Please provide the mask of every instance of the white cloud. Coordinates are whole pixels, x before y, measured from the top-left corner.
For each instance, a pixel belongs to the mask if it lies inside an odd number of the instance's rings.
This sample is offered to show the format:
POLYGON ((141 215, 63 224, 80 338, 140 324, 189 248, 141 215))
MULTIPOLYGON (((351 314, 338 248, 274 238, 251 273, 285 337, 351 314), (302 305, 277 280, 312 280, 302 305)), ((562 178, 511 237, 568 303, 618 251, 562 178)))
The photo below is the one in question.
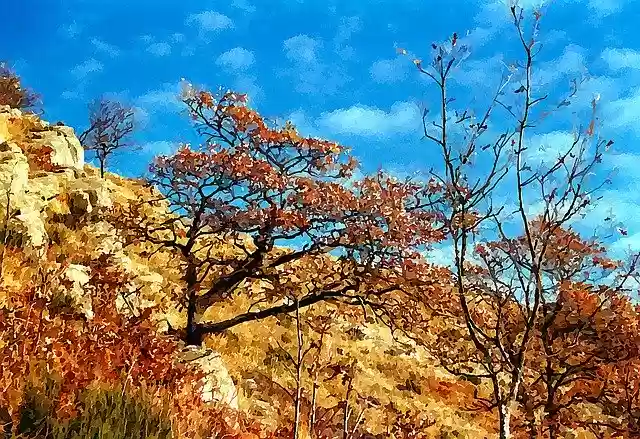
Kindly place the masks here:
POLYGON ((618 99, 607 104, 604 108, 604 114, 603 119, 606 120, 606 127, 609 129, 628 129, 640 134, 640 126, 637 121, 640 120, 640 90, 636 90, 628 96, 618 99))
POLYGON ((233 23, 230 18, 216 11, 204 11, 199 13, 190 15, 185 22, 189 25, 196 24, 201 32, 213 32, 233 28, 233 23))
POLYGON ((362 28, 362 26, 360 18, 356 16, 342 18, 337 30, 336 34, 333 39, 334 51, 343 59, 352 59, 355 53, 355 49, 351 46, 348 43, 354 33, 359 32, 362 28))
POLYGON ((286 119, 292 122, 303 136, 309 136, 320 137, 318 132, 303 109, 297 109, 288 115, 286 119))
MULTIPOLYGON (((575 136, 573 133, 562 131, 556 131, 532 136, 527 143, 528 148, 524 155, 528 164, 533 168, 540 164, 550 165, 554 164, 559 156, 567 152, 574 142, 575 136)), ((579 148, 578 144, 575 148, 579 148)))
POLYGON ((624 69, 640 69, 640 52, 632 49, 621 49, 609 48, 604 50, 601 56, 611 70, 616 71, 624 69))
POLYGON ((71 74, 78 79, 82 79, 89 75, 89 74, 99 72, 103 70, 103 64, 93 58, 87 60, 71 69, 71 74))
POLYGON ((322 45, 320 41, 312 38, 307 35, 297 35, 284 41, 283 48, 285 52, 285 56, 291 61, 309 63, 316 63, 318 60, 318 51, 322 45))
POLYGON ((621 11, 623 4, 623 0, 589 0, 588 5, 589 9, 595 13, 599 18, 603 18, 618 12, 621 11))
POLYGON ((245 70, 253 64, 255 59, 253 52, 250 51, 241 47, 236 47, 223 53, 217 58, 216 63, 219 65, 235 71, 245 70))
POLYGON ((637 253, 640 249, 640 233, 635 233, 630 235, 622 237, 612 244, 609 249, 611 254, 618 257, 623 258, 629 253, 637 253))
POLYGON ((534 71, 533 75, 538 84, 543 85, 548 85, 558 80, 567 75, 572 76, 577 76, 587 73, 585 51, 582 47, 575 45, 569 45, 559 57, 553 60, 543 63, 539 68, 534 71))
POLYGON ((136 105, 144 110, 148 113, 159 112, 179 112, 183 107, 183 105, 179 98, 180 89, 178 84, 172 86, 168 85, 161 89, 150 90, 136 99, 136 105))
POLYGON ((94 38, 90 41, 96 50, 105 54, 111 57, 116 57, 120 55, 120 49, 116 46, 105 42, 96 38, 94 38))
POLYGON ((162 57, 165 56, 169 55, 171 52, 171 45, 165 42, 161 42, 157 43, 154 43, 150 45, 147 49, 148 52, 156 56, 162 57))
POLYGON ((388 112, 378 108, 362 105, 357 105, 344 109, 339 109, 322 115, 318 122, 318 126, 325 128, 334 133, 349 134, 366 137, 384 136, 413 131, 420 128, 420 111, 416 105, 406 102, 395 102, 388 112))
POLYGON ((139 106, 133 106, 133 115, 135 123, 137 129, 144 129, 149 124, 150 118, 148 111, 143 108, 139 106))
POLYGON ((256 7, 252 5, 245 0, 235 0, 231 3, 233 7, 237 8, 249 13, 252 13, 256 11, 256 7))
POLYGON ((453 244, 449 243, 441 243, 443 244, 434 245, 433 248, 424 252, 424 256, 429 263, 439 266, 449 267, 453 267, 455 262, 455 253, 454 249, 453 244))
POLYGON ((143 144, 141 149, 143 153, 154 155, 166 155, 171 154, 176 151, 178 147, 178 143, 174 142, 166 141, 152 141, 143 144))
POLYGON ((393 59, 384 59, 376 61, 373 63, 370 69, 370 73, 373 80, 378 83, 391 83, 399 81, 405 78, 411 65, 410 60, 403 56, 399 56, 393 59))
POLYGON ((181 33, 174 33, 172 36, 172 40, 177 43, 181 43, 185 41, 185 35, 181 33))
POLYGON ((640 155, 632 153, 625 152, 623 153, 609 153, 604 156, 603 161, 608 168, 616 171, 624 177, 626 177, 635 180, 638 174, 638 169, 640 169, 640 155))
POLYGON ((623 83, 614 78, 606 76, 594 76, 588 78, 579 88, 577 93, 572 100, 572 104, 583 107, 587 106, 591 109, 591 103, 593 98, 596 94, 600 95, 600 101, 605 110, 608 103, 618 99, 623 91, 623 83))
POLYGON ((460 39, 460 45, 466 45, 472 51, 485 45, 495 34, 497 30, 493 27, 486 27, 478 26, 473 29, 468 31, 467 34, 460 39))
MULTIPOLYGON (((488 58, 476 60, 472 59, 467 59, 459 66, 457 71, 454 76, 454 81, 476 91, 480 88, 484 89, 486 88, 495 89, 502 78, 502 73, 504 70, 504 60, 502 55, 500 54, 488 58)), ((422 75, 423 79, 427 80, 426 76, 422 75)))
POLYGON ((286 58, 290 61, 290 65, 280 69, 276 72, 281 76, 290 77, 297 92, 318 97, 336 94, 351 78, 342 64, 325 64, 320 57, 320 52, 324 45, 322 41, 305 35, 298 35, 283 41, 283 50, 286 58))
POLYGON ((247 95, 252 106, 254 106, 263 98, 264 94, 262 88, 258 84, 256 78, 253 76, 243 76, 236 78, 233 84, 234 90, 241 93, 247 94, 247 95))

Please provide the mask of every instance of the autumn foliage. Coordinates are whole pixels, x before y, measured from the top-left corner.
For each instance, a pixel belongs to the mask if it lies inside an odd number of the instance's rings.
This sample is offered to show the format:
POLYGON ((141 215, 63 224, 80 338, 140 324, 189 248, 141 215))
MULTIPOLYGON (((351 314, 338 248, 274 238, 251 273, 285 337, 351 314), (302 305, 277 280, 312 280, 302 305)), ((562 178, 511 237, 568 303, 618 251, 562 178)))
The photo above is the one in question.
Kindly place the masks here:
POLYGON ((191 87, 185 91, 184 101, 204 142, 199 148, 183 145, 174 155, 157 157, 150 169, 152 175, 148 181, 162 193, 160 199, 168 203, 174 216, 158 225, 141 223, 137 212, 133 209, 125 215, 121 228, 132 237, 132 242, 143 240, 165 248, 174 248, 182 259, 186 293, 185 302, 188 319, 187 342, 200 345, 203 335, 218 333, 239 324, 293 311, 296 306, 305 307, 328 300, 357 305, 367 302, 375 306, 384 294, 395 289, 404 263, 418 256, 415 247, 438 240, 441 235, 427 207, 439 189, 438 185, 398 180, 382 173, 350 182, 357 164, 344 147, 334 142, 301 136, 289 122, 280 127, 270 124, 254 110, 248 107, 244 96, 229 92, 218 97, 191 87), (219 301, 231 299, 251 282, 264 292, 254 296, 261 309, 244 313, 219 322, 199 321, 198 317, 219 301), (224 255, 215 250, 222 242, 235 249, 224 255), (276 303, 286 297, 292 301, 284 305, 276 303))
POLYGON ((12 108, 24 110, 32 109, 37 104, 39 100, 38 96, 29 89, 23 86, 18 75, 14 72, 4 63, 0 62, 0 105, 7 105, 12 108))
MULTIPOLYGON (((575 96, 575 89, 545 110, 542 105, 552 98, 533 87, 541 17, 514 6, 510 9, 522 57, 481 112, 456 107, 452 77, 470 52, 456 34, 433 48, 431 61, 413 60, 418 71, 435 86, 434 112, 423 110, 423 134, 441 161, 425 178, 400 179, 382 171, 363 176, 348 148, 333 141, 302 135, 292 123, 269 120, 249 105, 247 96, 231 91, 215 93, 185 83, 181 99, 200 142, 154 158, 133 199, 93 216, 112 231, 118 244, 97 259, 59 246, 50 246, 42 258, 28 259, 24 250, 5 241, 2 256, 20 267, 0 283, 0 417, 17 434, 55 439, 54 431, 100 435, 88 419, 116 413, 136 413, 134 426, 120 431, 122 437, 187 437, 334 439, 496 437, 501 439, 640 438, 640 309, 631 296, 637 289, 639 255, 612 257, 605 237, 585 237, 582 221, 608 180, 595 182, 599 164, 613 141, 598 137, 597 98, 592 100, 590 117, 554 160, 536 163, 528 148, 531 132, 575 96), (201 400, 203 372, 175 360, 183 344, 195 349, 211 346, 229 363, 241 408, 234 410, 201 400), (151 306, 126 314, 118 310, 119 300, 139 294, 131 267, 144 258, 163 272, 151 306), (73 286, 64 274, 75 264, 84 264, 91 276, 82 289, 91 304, 91 313, 81 312, 65 292, 73 286), (427 252, 436 244, 451 249, 447 264, 435 264, 427 252), (159 331, 160 315, 167 321, 168 333, 159 331), (176 329, 168 322, 170 313, 181 324, 176 329), (498 203, 508 193, 510 202, 498 203)), ((134 111, 118 103, 97 100, 82 142, 98 154, 104 184, 113 189, 115 178, 104 174, 106 157, 131 141, 134 111)), ((0 103, 23 109, 35 102, 11 74, 0 71, 0 103)), ((57 227, 80 228, 72 219, 52 214, 57 227)))
MULTIPOLYGON (((172 360, 177 348, 175 342, 158 334, 146 314, 137 319, 126 319, 116 311, 115 297, 126 284, 126 277, 104 257, 94 261, 90 290, 94 315, 90 319, 76 310, 60 293, 62 274, 70 262, 56 262, 51 252, 32 278, 17 291, 2 285, 2 294, 10 299, 0 311, 0 369, 3 373, 0 377, 0 405, 10 416, 5 427, 19 434, 37 435, 54 426, 52 420, 58 423, 72 422, 83 413, 78 410, 91 410, 82 403, 88 392, 105 391, 122 388, 122 392, 132 396, 149 395, 150 408, 142 415, 150 416, 161 412, 168 427, 167 437, 200 437, 213 433, 240 437, 243 428, 248 432, 252 427, 247 423, 227 422, 223 411, 204 407, 198 395, 200 372, 172 360), (35 403, 49 407, 38 423, 25 426, 23 417, 28 404, 33 404, 34 391, 36 396, 35 403), (52 382, 54 391, 50 395, 52 382)), ((110 416, 107 410, 98 416, 110 416)))

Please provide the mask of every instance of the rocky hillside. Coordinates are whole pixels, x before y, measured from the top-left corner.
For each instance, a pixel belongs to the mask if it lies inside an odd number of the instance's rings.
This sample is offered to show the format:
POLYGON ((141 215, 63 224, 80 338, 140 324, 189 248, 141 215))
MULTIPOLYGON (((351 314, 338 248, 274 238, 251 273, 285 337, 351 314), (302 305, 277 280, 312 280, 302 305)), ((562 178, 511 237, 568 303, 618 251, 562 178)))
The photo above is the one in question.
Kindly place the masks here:
MULTIPOLYGON (((11 305, 10 292, 21 286, 32 273, 24 267, 35 267, 44 257, 69 261, 63 267, 60 294, 90 321, 94 316, 92 290, 88 285, 97 261, 108 260, 110 267, 128 278, 126 290, 119 293, 115 301, 118 313, 127 318, 138 318, 141 314, 161 333, 184 326, 186 320, 177 300, 183 285, 171 251, 152 252, 149 244, 126 242, 117 227, 117 215, 134 204, 142 205, 147 218, 168 216, 166 203, 138 203, 159 195, 141 180, 128 179, 109 173, 102 179, 94 167, 85 163, 84 151, 70 126, 48 124, 36 116, 0 106, 0 235, 4 240, 2 254, 2 283, 5 287, 0 307, 11 305)), ((318 406, 328 431, 346 401, 357 393, 353 411, 359 413, 369 433, 384 435, 406 414, 405 422, 419 423, 439 437, 482 437, 487 435, 478 418, 460 409, 460 398, 469 390, 435 368, 427 355, 409 343, 397 343, 385 328, 371 322, 364 327, 343 316, 339 317, 326 305, 305 312, 304 318, 327 321, 322 343, 326 350, 318 350, 315 364, 324 364, 323 368, 315 369, 316 382, 308 384, 302 396, 318 406), (354 366, 349 382, 331 376, 330 369, 337 364, 354 366), (328 375, 318 380, 318 373, 328 375)), ((208 403, 222 403, 259 421, 266 431, 276 431, 283 425, 290 424, 293 413, 292 395, 296 380, 289 361, 296 337, 296 326, 286 317, 239 325, 223 335, 209 338, 203 348, 186 348, 177 343, 174 361, 196 364, 206 375, 201 397, 208 403)), ((214 308, 206 318, 232 314, 251 305, 247 298, 239 298, 214 308)))

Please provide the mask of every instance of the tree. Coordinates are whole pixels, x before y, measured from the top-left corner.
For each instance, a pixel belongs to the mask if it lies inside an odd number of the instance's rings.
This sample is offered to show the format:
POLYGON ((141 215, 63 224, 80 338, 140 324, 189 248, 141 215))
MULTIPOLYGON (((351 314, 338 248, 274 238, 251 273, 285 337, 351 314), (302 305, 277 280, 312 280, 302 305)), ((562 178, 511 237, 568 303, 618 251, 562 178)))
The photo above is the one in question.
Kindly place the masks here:
POLYGON ((39 103, 39 97, 32 91, 21 84, 20 77, 13 71, 4 62, 0 62, 0 105, 7 105, 12 108, 23 110, 33 109, 39 103))
POLYGON ((637 358, 627 361, 622 361, 616 364, 607 365, 598 371, 598 376, 601 380, 602 384, 597 395, 602 414, 599 418, 582 420, 581 424, 588 428, 598 439, 612 437, 632 438, 640 436, 640 376, 639 371, 640 363, 637 358))
POLYGON ((79 137, 80 142, 86 149, 94 152, 99 162, 101 178, 104 178, 105 167, 108 157, 118 150, 133 147, 130 138, 135 128, 133 108, 123 105, 122 103, 101 98, 94 101, 89 105, 89 126, 79 137))
POLYGON ((396 289, 404 261, 419 256, 411 247, 437 241, 441 235, 426 207, 437 187, 394 179, 381 173, 350 184, 356 163, 343 146, 324 140, 302 137, 290 122, 282 126, 269 122, 247 106, 245 96, 227 92, 216 98, 210 92, 187 88, 184 101, 205 143, 198 149, 184 144, 175 155, 157 157, 151 167, 149 181, 160 193, 157 200, 169 204, 171 214, 159 224, 144 218, 142 204, 119 216, 123 231, 134 242, 142 240, 177 251, 180 256, 186 292, 187 324, 187 343, 199 345, 204 335, 218 333, 236 325, 295 311, 323 301, 338 301, 346 304, 375 306, 383 295, 396 289), (261 307, 219 322, 200 321, 205 311, 213 305, 239 294, 247 294, 261 307), (298 300, 283 301, 287 296, 298 300))
POLYGON ((527 373, 518 398, 527 418, 526 422, 530 437, 560 438, 569 428, 582 425, 590 425, 598 420, 598 416, 584 411, 584 406, 601 406, 603 402, 603 391, 610 387, 602 377, 602 371, 638 358, 639 348, 636 326, 638 317, 624 292, 604 285, 595 285, 579 281, 572 282, 564 280, 559 286, 555 302, 543 308, 543 315, 539 322, 538 333, 532 344, 533 353, 527 365, 527 373))
POLYGON ((594 285, 588 277, 596 269, 615 270, 606 258, 596 262, 594 251, 576 238, 572 226, 592 206, 594 194, 608 181, 593 183, 590 177, 601 161, 603 151, 614 142, 596 137, 597 98, 592 101, 592 116, 587 127, 578 131, 562 153, 537 167, 530 152, 527 134, 558 109, 568 105, 566 97, 549 111, 539 111, 541 104, 549 99, 549 95, 538 94, 533 81, 534 62, 539 52, 538 32, 541 14, 536 10, 531 16, 531 32, 524 30, 527 20, 523 9, 513 6, 511 12, 519 45, 523 52, 524 63, 511 66, 509 75, 501 82, 488 108, 476 118, 470 110, 455 110, 450 90, 450 78, 455 68, 468 54, 468 48, 459 44, 457 33, 446 43, 434 46, 433 62, 427 67, 419 60, 414 61, 419 71, 429 77, 437 86, 439 115, 430 124, 426 108, 423 117, 424 136, 440 149, 443 172, 430 172, 444 188, 445 194, 438 209, 452 248, 451 288, 458 300, 450 309, 434 307, 428 296, 421 300, 425 308, 432 308, 435 314, 448 315, 453 323, 443 330, 436 346, 443 365, 452 373, 470 379, 490 382, 490 394, 478 399, 487 401, 486 408, 497 411, 499 437, 505 439, 512 436, 512 419, 522 392, 528 365, 539 352, 533 348, 550 309, 555 306, 561 289, 569 283, 581 282, 594 285), (494 114, 501 109, 513 124, 490 141, 484 139, 498 128, 497 122, 489 129, 494 114), (495 207, 494 199, 510 193, 515 197, 515 205, 510 212, 507 206, 495 207), (473 167, 473 162, 487 165, 485 173, 473 167))

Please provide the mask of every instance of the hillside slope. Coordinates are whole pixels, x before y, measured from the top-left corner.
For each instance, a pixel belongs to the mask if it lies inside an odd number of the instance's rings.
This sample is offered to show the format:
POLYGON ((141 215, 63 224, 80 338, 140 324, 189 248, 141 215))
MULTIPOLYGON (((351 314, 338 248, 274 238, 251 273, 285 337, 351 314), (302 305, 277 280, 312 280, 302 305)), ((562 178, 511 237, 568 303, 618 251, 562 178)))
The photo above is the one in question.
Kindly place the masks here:
MULTIPOLYGON (((184 313, 180 310, 179 299, 183 286, 175 255, 168 249, 158 251, 150 244, 126 242, 117 226, 118 215, 134 204, 139 205, 147 218, 155 218, 159 222, 168 215, 166 203, 144 203, 159 194, 140 181, 108 173, 102 180, 94 167, 85 163, 83 150, 72 128, 60 125, 53 126, 35 116, 0 106, 0 226, 2 230, 2 286, 0 307, 11 307, 11 293, 29 282, 42 258, 62 262, 60 293, 90 321, 94 315, 93 289, 88 286, 95 266, 103 261, 128 280, 115 299, 117 312, 126 318, 138 318, 141 314, 160 334, 185 325, 184 313)), ((328 434, 335 429, 347 399, 369 434, 389 437, 391 426, 406 422, 423 425, 430 437, 489 437, 490 433, 482 429, 482 415, 471 415, 460 407, 469 389, 440 371, 426 353, 408 343, 394 340, 387 328, 372 321, 365 324, 357 315, 351 318, 333 313, 332 305, 323 305, 304 311, 301 318, 306 322, 327 321, 321 347, 304 373, 302 395, 308 406, 315 400, 328 434), (330 375, 337 365, 352 367, 349 382, 330 375)), ((291 317, 282 317, 240 325, 219 336, 208 338, 203 349, 184 348, 177 342, 176 361, 195 361, 209 375, 203 397, 207 402, 220 401, 259 421, 266 430, 273 431, 291 423, 294 407, 292 399, 296 384, 290 359, 295 356, 297 330, 291 317)), ((210 311, 202 318, 217 318, 233 315, 250 307, 249 298, 234 298, 210 311)), ((318 343, 318 331, 307 331, 305 341, 318 343)))

